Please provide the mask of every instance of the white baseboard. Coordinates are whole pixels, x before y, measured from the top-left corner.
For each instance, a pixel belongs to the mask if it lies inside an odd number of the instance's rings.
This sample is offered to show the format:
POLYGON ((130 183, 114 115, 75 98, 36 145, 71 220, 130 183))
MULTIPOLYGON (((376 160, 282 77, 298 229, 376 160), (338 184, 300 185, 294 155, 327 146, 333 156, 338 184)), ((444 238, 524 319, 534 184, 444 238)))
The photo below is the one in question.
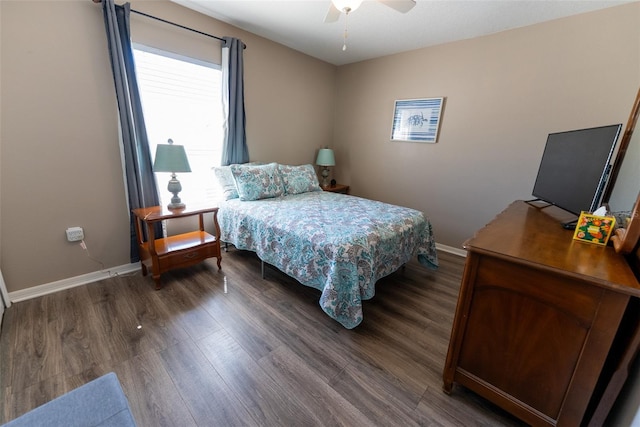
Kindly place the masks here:
POLYGON ((105 279, 119 275, 128 274, 140 270, 140 263, 128 264, 115 267, 106 270, 98 271, 57 281, 24 289, 8 293, 9 298, 12 303, 18 302, 38 297, 71 288, 83 285, 105 279))
POLYGON ((437 243, 436 244, 436 249, 445 252, 449 253, 463 257, 467 257, 467 252, 466 250, 453 247, 437 243))

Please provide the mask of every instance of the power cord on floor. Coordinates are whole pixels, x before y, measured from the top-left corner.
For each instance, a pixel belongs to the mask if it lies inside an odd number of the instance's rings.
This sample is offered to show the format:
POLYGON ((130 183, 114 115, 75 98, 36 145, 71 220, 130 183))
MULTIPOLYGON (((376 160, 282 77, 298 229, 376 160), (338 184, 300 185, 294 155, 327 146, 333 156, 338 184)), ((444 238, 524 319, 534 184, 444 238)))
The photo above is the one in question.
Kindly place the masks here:
POLYGON ((105 265, 102 261, 91 256, 86 243, 83 239, 80 243, 81 248, 86 252, 88 258, 96 263, 100 264, 101 268, 100 271, 104 273, 104 272, 108 273, 109 277, 123 277, 137 274, 139 271, 131 271, 133 272, 123 274, 116 271, 112 271, 111 269, 105 269, 105 265))
POLYGON ((105 269, 104 263, 101 261, 97 259, 92 257, 84 240, 83 239, 80 243, 80 245, 82 248, 86 253, 88 258, 93 261, 101 265, 101 271, 104 271, 105 269))

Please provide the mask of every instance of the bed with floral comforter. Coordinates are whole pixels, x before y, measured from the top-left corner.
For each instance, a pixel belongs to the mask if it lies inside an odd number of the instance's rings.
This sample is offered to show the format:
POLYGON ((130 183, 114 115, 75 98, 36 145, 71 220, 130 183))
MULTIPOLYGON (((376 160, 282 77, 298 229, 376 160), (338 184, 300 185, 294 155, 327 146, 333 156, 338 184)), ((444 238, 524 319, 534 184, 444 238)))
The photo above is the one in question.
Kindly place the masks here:
POLYGON ((260 259, 276 267, 305 285, 321 290, 320 307, 331 317, 349 329, 356 327, 363 319, 362 301, 373 298, 377 281, 395 271, 415 256, 421 264, 434 269, 438 263, 431 223, 421 211, 352 196, 321 191, 310 191, 256 200, 229 199, 221 204, 218 214, 222 241, 232 243, 236 248, 256 252, 260 259))

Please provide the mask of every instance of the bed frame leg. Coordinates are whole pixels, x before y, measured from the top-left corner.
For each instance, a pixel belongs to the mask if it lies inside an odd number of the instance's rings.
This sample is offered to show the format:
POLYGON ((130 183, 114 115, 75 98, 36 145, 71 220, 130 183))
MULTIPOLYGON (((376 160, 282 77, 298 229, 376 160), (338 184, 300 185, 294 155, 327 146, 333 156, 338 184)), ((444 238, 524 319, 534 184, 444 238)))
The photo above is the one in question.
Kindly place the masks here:
POLYGON ((262 279, 265 279, 265 273, 264 262, 265 261, 261 260, 261 273, 262 279))

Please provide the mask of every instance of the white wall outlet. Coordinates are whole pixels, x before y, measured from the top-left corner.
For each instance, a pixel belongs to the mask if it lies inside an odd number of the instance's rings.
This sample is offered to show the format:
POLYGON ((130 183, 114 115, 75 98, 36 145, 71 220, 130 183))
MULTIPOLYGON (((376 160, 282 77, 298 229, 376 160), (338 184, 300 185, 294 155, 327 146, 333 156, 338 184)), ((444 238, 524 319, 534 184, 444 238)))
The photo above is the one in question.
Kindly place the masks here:
POLYGON ((67 229, 66 228, 66 232, 67 240, 70 242, 80 241, 84 239, 84 233, 82 228, 80 227, 71 227, 67 229))

